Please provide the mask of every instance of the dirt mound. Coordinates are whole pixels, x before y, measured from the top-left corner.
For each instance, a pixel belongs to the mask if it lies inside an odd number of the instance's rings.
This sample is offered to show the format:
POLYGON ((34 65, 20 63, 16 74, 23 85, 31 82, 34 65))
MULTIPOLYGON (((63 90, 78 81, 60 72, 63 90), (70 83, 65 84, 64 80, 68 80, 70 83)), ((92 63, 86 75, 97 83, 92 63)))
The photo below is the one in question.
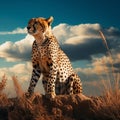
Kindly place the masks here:
POLYGON ((3 99, 1 106, 0 104, 0 120, 120 120, 120 100, 117 96, 117 101, 115 102, 110 101, 111 99, 108 101, 108 97, 92 97, 88 98, 81 94, 76 94, 78 95, 67 95, 55 96, 57 97, 53 100, 51 100, 47 99, 44 95, 41 95, 33 97, 35 99, 28 99, 25 97, 24 96, 19 98, 20 97, 16 98, 8 99, 4 97, 4 101, 3 99), (113 104, 114 102, 114 106, 113 104))
POLYGON ((89 99, 83 95, 79 94, 77 95, 65 95, 57 96, 54 100, 50 100, 45 97, 44 95, 38 96, 36 96, 32 102, 24 98, 19 98, 9 99, 10 105, 8 106, 1 107, 0 112, 0 120, 8 120, 6 119, 13 120, 86 120, 92 118, 93 118, 94 112, 93 113, 91 109, 92 107, 92 100, 89 99))

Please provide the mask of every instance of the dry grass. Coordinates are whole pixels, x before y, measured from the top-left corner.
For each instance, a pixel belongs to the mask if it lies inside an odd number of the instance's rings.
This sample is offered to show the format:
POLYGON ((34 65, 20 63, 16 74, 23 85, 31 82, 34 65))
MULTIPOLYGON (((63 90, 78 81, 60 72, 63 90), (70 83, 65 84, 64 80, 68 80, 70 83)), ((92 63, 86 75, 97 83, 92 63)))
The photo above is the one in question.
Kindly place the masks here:
POLYGON ((0 94, 2 92, 6 85, 6 81, 7 81, 5 74, 2 78, 2 81, 0 83, 0 94))
POLYGON ((109 61, 112 69, 113 80, 115 77, 115 72, 114 67, 114 63, 113 59, 112 54, 107 43, 107 42, 106 38, 101 30, 99 32, 102 39, 103 43, 105 46, 107 50, 107 56, 109 57, 109 61))
POLYGON ((2 78, 2 81, 0 83, 0 106, 7 106, 9 103, 8 99, 6 95, 7 94, 5 94, 1 92, 5 89, 6 83, 7 80, 5 74, 2 78))
POLYGON ((112 72, 113 77, 110 77, 108 72, 106 72, 108 80, 103 80, 104 92, 103 96, 102 97, 98 97, 98 99, 93 103, 94 107, 92 109, 95 114, 96 118, 100 119, 101 120, 120 120, 120 73, 116 73, 115 75, 114 64, 114 63, 111 52, 107 44, 106 38, 105 37, 102 31, 99 31, 100 34, 104 44, 105 44, 105 46, 108 52, 108 54, 110 61, 112 72))
POLYGON ((23 96, 24 92, 22 90, 21 86, 19 84, 16 76, 12 76, 12 81, 13 79, 14 86, 17 96, 17 97, 21 98, 23 96))
POLYGON ((18 105, 26 109, 28 109, 32 110, 33 109, 32 106, 32 100, 26 98, 25 94, 22 89, 19 83, 18 84, 18 80, 17 77, 13 76, 12 78, 14 85, 15 89, 18 99, 19 100, 18 105))
POLYGON ((99 118, 101 120, 120 120, 120 88, 119 90, 120 83, 119 85, 120 79, 118 74, 117 79, 113 87, 112 88, 107 86, 107 84, 105 84, 105 88, 104 95, 102 97, 98 97, 98 99, 97 99, 95 103, 94 101, 94 108, 92 110, 94 111, 96 118, 99 118))

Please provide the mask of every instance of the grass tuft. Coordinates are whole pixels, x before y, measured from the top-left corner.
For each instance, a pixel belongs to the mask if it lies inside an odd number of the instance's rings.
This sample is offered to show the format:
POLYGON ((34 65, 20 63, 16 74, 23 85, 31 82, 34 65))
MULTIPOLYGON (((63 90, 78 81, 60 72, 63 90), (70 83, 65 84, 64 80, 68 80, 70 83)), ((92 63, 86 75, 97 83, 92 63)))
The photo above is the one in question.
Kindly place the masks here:
POLYGON ((21 86, 19 84, 16 76, 12 76, 12 78, 14 85, 17 96, 18 98, 19 96, 19 98, 23 96, 24 92, 22 90, 21 86))
MULTIPOLYGON (((102 96, 97 98, 96 102, 93 102, 93 106, 92 110, 95 114, 95 117, 99 120, 99 119, 102 120, 120 120, 120 73, 115 73, 114 67, 114 63, 111 52, 107 44, 107 41, 102 31, 99 31, 101 37, 106 48, 108 52, 109 57, 112 71, 112 73, 107 73, 108 78, 110 79, 106 80, 103 80, 104 92, 102 96), (113 76, 112 78, 108 76, 110 74, 114 75, 113 76)), ((105 65, 104 63, 103 65, 105 65)))
POLYGON ((0 83, 0 94, 2 92, 6 85, 6 81, 7 81, 5 74, 2 78, 2 81, 0 83))

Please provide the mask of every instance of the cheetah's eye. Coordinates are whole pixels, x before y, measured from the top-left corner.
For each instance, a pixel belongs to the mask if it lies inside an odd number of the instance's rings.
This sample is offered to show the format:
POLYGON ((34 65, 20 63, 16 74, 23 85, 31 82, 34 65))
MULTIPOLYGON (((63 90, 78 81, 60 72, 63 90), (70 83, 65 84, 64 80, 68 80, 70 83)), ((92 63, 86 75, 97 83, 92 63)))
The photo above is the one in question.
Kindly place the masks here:
POLYGON ((42 24, 36 21, 35 22, 33 26, 35 27, 40 26, 42 28, 43 27, 42 24))
POLYGON ((33 25, 33 26, 37 26, 38 22, 35 21, 33 25))

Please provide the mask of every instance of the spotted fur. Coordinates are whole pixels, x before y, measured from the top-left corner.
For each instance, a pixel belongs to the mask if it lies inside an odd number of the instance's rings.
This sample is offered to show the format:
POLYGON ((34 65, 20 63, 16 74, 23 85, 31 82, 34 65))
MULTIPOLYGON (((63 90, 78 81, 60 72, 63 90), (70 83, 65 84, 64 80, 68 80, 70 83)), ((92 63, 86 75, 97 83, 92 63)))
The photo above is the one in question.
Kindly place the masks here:
POLYGON ((53 20, 53 17, 51 17, 47 19, 43 18, 34 18, 29 21, 27 29, 28 29, 28 33, 34 36, 35 40, 33 43, 32 48, 32 58, 33 70, 30 84, 28 90, 28 92, 31 96, 34 91, 34 89, 42 73, 43 75, 42 81, 46 96, 53 98, 57 95, 62 94, 73 94, 82 93, 82 86, 81 81, 77 74, 74 72, 69 59, 67 56, 60 47, 54 35, 52 34, 51 29, 51 24, 53 20))

